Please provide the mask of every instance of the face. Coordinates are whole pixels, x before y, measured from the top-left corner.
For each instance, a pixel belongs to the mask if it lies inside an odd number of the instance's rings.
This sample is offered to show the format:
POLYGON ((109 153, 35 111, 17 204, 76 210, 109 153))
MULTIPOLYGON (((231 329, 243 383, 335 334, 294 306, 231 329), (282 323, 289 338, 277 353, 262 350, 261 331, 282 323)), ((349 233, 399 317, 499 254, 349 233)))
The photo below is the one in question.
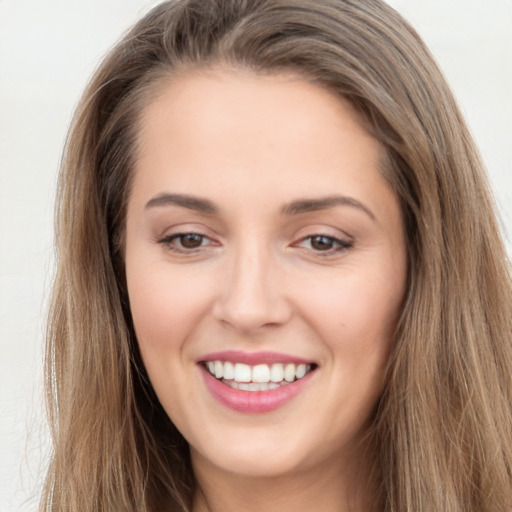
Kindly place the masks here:
POLYGON ((384 152, 377 142, 369 135, 351 106, 323 89, 290 75, 256 76, 244 72, 218 71, 187 73, 162 85, 156 98, 143 111, 133 187, 128 205, 126 231, 126 271, 131 311, 143 361, 162 406, 190 444, 195 467, 254 476, 291 474, 309 469, 333 467, 353 457, 382 388, 383 375, 405 291, 407 261, 403 227, 398 200, 379 171, 384 152))

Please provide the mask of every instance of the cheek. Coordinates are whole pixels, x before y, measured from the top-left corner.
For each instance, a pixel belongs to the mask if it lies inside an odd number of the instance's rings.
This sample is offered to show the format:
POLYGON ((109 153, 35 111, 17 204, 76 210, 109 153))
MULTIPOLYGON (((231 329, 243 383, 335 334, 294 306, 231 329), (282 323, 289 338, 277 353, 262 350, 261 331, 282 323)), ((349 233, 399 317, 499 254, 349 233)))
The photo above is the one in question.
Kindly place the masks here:
POLYGON ((200 320, 203 313, 208 307, 209 299, 208 288, 204 282, 199 290, 192 276, 189 276, 185 270, 171 271, 168 265, 156 263, 143 269, 135 267, 127 267, 128 292, 135 331, 142 353, 151 350, 174 350, 184 343, 200 320))
POLYGON ((305 311, 309 311, 308 317, 317 325, 330 334, 329 339, 337 333, 341 340, 344 334, 357 333, 361 336, 360 341, 389 337, 393 332, 399 315, 403 294, 398 292, 397 287, 374 281, 362 279, 358 275, 351 278, 340 280, 339 285, 334 279, 327 288, 312 287, 307 295, 305 293, 303 302, 305 311))
POLYGON ((187 380, 190 376, 186 371, 191 364, 191 353, 194 349, 194 335, 207 306, 208 298, 204 288, 200 291, 194 285, 194 280, 183 269, 173 272, 165 262, 154 262, 148 265, 127 265, 127 280, 130 305, 136 337, 143 362, 153 387, 163 407, 171 418, 179 418, 186 407, 187 402, 193 400, 193 388, 187 380))
POLYGON ((367 379, 369 387, 381 381, 383 369, 387 362, 394 338, 394 334, 401 310, 405 289, 405 272, 396 274, 390 273, 378 267, 373 271, 368 265, 364 271, 347 272, 338 279, 333 278, 322 284, 311 282, 307 293, 302 293, 302 311, 309 324, 313 326, 320 339, 332 356, 333 363, 346 378, 348 383, 353 380, 367 379))

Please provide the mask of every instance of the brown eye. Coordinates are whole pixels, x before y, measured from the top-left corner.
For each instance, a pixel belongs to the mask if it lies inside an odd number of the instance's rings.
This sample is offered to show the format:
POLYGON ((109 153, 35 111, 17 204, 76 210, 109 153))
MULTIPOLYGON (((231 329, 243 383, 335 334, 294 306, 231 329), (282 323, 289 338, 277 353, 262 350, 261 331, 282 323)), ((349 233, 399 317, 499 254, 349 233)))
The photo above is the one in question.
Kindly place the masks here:
POLYGON ((191 232, 181 233, 170 235, 158 240, 158 243, 162 244, 166 249, 178 253, 191 253, 198 249, 207 248, 205 246, 216 245, 208 236, 197 233, 191 232))
POLYGON ((318 251, 325 251, 333 249, 336 243, 335 239, 331 237, 320 235, 312 236, 310 239, 311 248, 318 251))
POLYGON ((177 237, 181 246, 186 249, 194 249, 199 247, 203 244, 204 236, 194 233, 189 233, 183 234, 177 237))
POLYGON ((301 247, 319 255, 326 256, 337 254, 352 248, 353 244, 353 240, 344 240, 331 236, 322 234, 318 234, 305 237, 295 244, 297 247, 301 247))

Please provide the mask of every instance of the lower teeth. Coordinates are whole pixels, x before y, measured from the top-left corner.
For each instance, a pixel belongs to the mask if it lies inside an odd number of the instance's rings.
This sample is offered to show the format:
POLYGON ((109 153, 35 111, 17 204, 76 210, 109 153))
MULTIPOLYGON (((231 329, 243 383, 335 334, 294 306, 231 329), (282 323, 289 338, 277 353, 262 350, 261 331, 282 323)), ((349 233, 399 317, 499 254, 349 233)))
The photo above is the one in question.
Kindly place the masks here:
POLYGON ((254 382, 246 383, 240 383, 233 380, 229 380, 219 379, 223 383, 235 389, 238 389, 246 391, 264 391, 276 389, 282 386, 290 384, 290 382, 284 380, 279 383, 274 382, 262 383, 252 383, 254 382))

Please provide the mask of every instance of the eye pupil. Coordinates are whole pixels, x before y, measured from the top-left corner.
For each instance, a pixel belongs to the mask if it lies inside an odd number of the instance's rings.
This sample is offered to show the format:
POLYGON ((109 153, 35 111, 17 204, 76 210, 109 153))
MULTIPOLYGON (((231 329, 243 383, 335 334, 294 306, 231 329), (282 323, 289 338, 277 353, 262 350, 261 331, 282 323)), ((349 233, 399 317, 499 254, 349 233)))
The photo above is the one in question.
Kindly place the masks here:
POLYGON ((324 236, 318 235, 320 236, 316 236, 312 237, 311 242, 311 247, 316 250, 320 250, 319 251, 332 249, 333 245, 333 241, 331 238, 324 236))
POLYGON ((201 246, 203 238, 202 236, 194 233, 187 233, 189 234, 181 235, 180 237, 180 241, 181 245, 185 248, 190 249, 196 248, 201 246))

